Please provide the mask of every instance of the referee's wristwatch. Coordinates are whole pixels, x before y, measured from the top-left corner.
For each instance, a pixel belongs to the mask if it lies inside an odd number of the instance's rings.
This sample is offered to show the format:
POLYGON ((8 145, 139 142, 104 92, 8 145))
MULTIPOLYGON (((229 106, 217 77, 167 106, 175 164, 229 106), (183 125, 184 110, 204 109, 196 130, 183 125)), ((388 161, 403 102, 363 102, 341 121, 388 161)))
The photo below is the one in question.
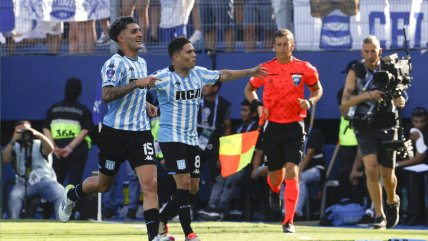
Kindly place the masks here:
POLYGON ((313 100, 309 99, 307 99, 307 100, 309 104, 310 109, 313 105, 313 100))
POLYGON ((252 100, 251 104, 251 108, 256 111, 257 111, 257 110, 259 106, 263 106, 263 104, 260 100, 256 99, 252 100))

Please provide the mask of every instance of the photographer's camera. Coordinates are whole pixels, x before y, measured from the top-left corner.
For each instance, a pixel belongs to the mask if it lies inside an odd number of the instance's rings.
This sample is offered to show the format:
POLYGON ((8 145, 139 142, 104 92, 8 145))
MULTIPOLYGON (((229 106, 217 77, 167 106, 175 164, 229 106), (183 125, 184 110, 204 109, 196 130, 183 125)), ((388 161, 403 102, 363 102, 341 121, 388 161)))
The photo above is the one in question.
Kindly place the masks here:
POLYGON ((34 135, 32 131, 30 130, 23 130, 21 134, 21 141, 24 143, 31 143, 34 139, 34 135))

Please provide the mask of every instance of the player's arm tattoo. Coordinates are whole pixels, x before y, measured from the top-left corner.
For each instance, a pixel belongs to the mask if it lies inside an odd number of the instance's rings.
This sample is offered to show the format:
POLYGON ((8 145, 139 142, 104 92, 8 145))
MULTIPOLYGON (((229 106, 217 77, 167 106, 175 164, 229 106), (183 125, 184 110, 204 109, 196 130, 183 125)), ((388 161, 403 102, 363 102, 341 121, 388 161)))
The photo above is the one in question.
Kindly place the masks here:
POLYGON ((246 77, 251 75, 251 69, 236 70, 222 69, 224 70, 219 70, 220 74, 220 81, 226 81, 233 80, 246 77))
POLYGON ((116 87, 110 86, 103 87, 102 92, 102 98, 105 103, 107 103, 117 99, 127 94, 136 88, 136 82, 134 81, 129 84, 125 86, 120 86, 116 87))
POLYGON ((221 70, 221 79, 226 80, 228 80, 232 77, 232 73, 228 70, 221 70))

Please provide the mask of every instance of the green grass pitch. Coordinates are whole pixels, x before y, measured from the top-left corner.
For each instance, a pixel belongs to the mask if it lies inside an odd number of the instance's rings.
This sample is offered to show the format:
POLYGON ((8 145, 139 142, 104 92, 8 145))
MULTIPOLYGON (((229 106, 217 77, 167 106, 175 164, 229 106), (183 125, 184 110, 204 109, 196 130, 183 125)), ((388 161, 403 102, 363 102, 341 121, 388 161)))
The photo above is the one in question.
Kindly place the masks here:
MULTIPOLYGON (((193 222, 192 226, 202 241, 267 241, 290 240, 386 240, 394 238, 428 240, 428 230, 395 229, 387 230, 376 230, 361 228, 329 228, 316 226, 314 223, 296 223, 297 234, 283 234, 280 223, 259 223, 237 222, 193 222)), ((50 221, 42 221, 22 220, 18 221, 0 220, 0 240, 29 240, 33 241, 50 240, 93 241, 106 241, 110 240, 119 241, 123 240, 130 241, 143 241, 147 240, 146 230, 143 221, 139 222, 127 222, 123 223, 113 222, 106 222, 74 221, 67 223, 62 223, 50 221)), ((176 241, 183 241, 184 237, 179 223, 173 222, 169 225, 170 229, 170 233, 176 237, 176 241)))

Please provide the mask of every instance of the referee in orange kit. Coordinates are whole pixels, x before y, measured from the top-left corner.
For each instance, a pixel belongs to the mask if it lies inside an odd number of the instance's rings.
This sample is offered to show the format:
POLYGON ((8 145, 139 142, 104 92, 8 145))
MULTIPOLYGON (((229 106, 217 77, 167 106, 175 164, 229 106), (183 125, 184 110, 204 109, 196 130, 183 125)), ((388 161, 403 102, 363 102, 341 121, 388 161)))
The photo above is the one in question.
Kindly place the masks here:
POLYGON ((267 68, 268 75, 262 78, 252 77, 245 88, 245 96, 252 105, 258 109, 259 116, 265 116, 267 122, 264 127, 264 136, 262 148, 268 160, 268 176, 267 181, 277 201, 281 183, 285 180, 285 190, 284 195, 285 205, 285 217, 283 223, 283 232, 288 233, 295 233, 293 222, 294 213, 299 193, 298 179, 299 165, 302 159, 304 145, 305 131, 303 120, 306 116, 306 111, 314 105, 320 98, 323 92, 316 68, 309 63, 291 56, 295 46, 293 33, 287 29, 282 29, 275 32, 273 46, 276 57, 269 61, 262 63, 261 67, 267 68), (264 104, 259 100, 255 90, 264 86, 263 99, 264 104), (304 99, 304 83, 312 93, 308 99, 304 99))

